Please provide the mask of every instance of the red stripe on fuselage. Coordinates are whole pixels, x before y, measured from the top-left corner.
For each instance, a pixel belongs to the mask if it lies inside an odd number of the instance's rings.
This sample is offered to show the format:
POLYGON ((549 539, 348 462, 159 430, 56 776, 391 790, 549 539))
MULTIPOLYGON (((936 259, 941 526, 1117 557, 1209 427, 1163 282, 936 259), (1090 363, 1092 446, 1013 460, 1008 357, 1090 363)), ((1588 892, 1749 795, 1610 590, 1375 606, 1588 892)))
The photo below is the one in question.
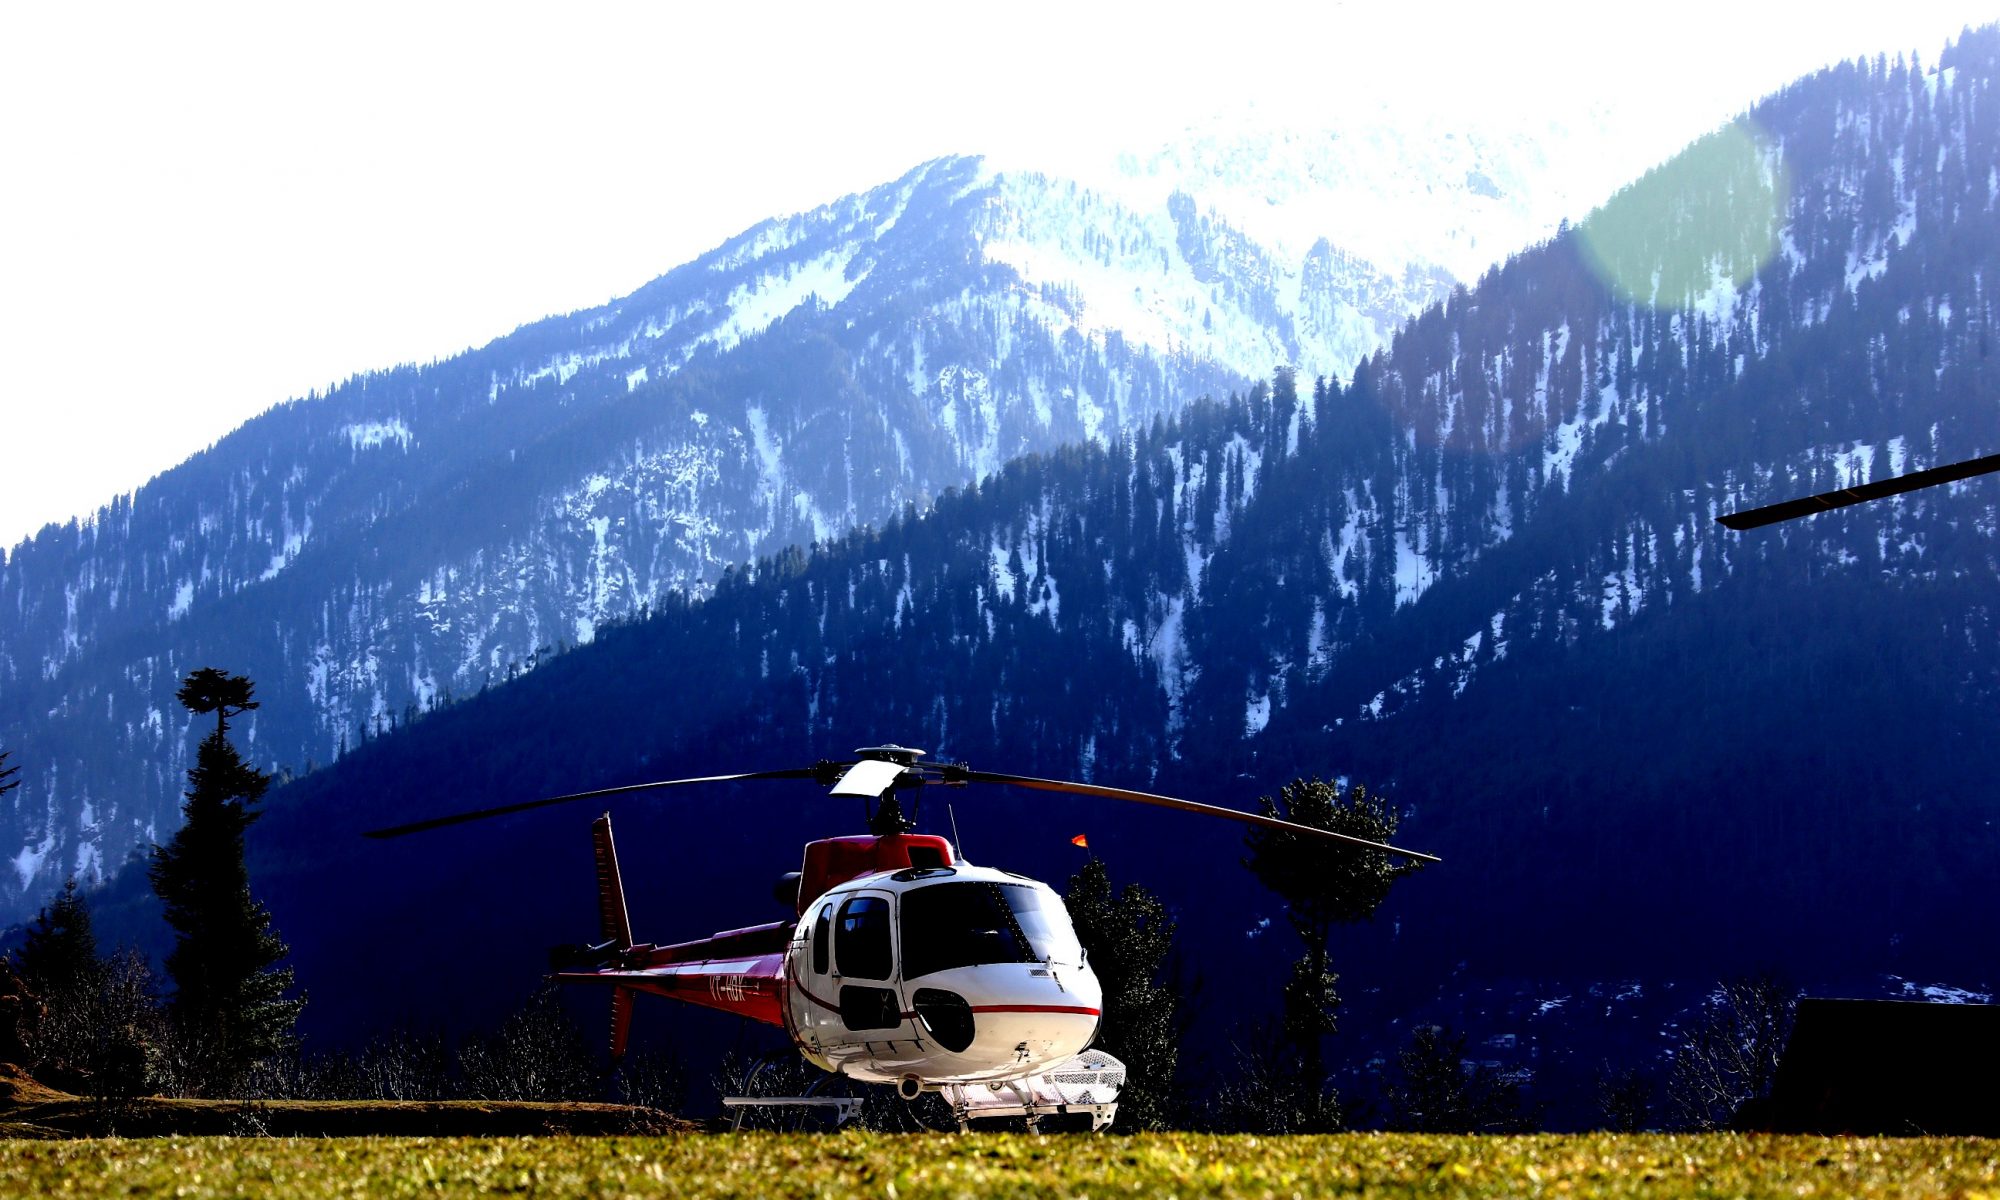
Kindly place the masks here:
MULTIPOLYGON (((992 1004, 969 1006, 972 1013, 1057 1013, 1096 1016, 1101 1015, 1100 1009, 1081 1006, 992 1004)), ((794 982, 793 986, 811 1002, 828 1011, 838 1013, 839 1006, 820 997, 801 984, 794 982)), ((914 1020, 920 1015, 914 1010, 900 1013, 904 1020, 914 1020)))
MULTIPOLYGON (((840 1011, 838 1005, 831 1003, 820 997, 800 983, 794 982, 790 985, 795 988, 811 1002, 826 1010, 837 1013, 840 1011)), ((907 1017, 913 1014, 903 1014, 907 1017)))

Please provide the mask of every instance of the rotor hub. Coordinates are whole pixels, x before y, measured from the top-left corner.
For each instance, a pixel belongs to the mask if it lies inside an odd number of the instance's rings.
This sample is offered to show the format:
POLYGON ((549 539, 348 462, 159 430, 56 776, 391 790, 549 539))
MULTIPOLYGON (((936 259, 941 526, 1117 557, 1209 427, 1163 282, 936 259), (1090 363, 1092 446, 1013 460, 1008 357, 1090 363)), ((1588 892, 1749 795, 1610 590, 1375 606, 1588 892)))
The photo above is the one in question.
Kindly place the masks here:
POLYGON ((853 752, 860 758, 887 761, 907 767, 915 765, 917 759, 926 756, 927 751, 893 744, 879 746, 858 748, 853 752))

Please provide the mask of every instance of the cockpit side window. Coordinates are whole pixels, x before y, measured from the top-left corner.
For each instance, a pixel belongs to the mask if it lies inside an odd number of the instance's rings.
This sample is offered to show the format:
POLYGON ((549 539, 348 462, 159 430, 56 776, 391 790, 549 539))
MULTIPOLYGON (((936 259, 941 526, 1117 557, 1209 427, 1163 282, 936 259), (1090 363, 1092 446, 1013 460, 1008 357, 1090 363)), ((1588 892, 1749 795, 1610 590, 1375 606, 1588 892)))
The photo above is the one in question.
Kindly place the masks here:
POLYGON ((875 896, 854 896, 841 906, 838 920, 836 958, 843 977, 881 980, 890 978, 893 954, 889 903, 886 898, 875 896))
POLYGON ((1017 885, 1002 885, 1005 896, 1016 920, 1033 948, 1037 959, 1079 965, 1083 960, 1082 948, 1066 911, 1058 898, 1047 889, 1017 885))
POLYGON ((815 974, 825 975, 830 967, 830 949, 833 905, 829 903, 821 906, 813 927, 812 936, 812 969, 815 974))

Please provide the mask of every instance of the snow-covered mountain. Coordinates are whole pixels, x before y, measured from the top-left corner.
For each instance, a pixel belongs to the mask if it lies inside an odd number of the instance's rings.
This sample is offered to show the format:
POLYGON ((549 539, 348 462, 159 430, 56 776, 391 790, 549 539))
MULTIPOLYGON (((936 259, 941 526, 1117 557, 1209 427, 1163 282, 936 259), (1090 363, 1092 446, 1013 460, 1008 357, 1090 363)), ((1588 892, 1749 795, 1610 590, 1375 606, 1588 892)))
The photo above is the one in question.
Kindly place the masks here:
POLYGON ((1386 109, 1332 134, 1210 128, 1165 151, 1116 157, 1071 179, 969 158, 937 159, 875 190, 758 226, 617 302, 534 324, 450 361, 371 374, 275 409, 85 521, 43 530, 0 564, 0 742, 25 769, 0 818, 0 913, 23 913, 73 872, 90 879, 173 828, 190 739, 172 689, 189 668, 215 664, 256 678, 264 706, 244 728, 261 763, 298 771, 335 759, 361 739, 518 673, 684 587, 699 587, 739 561, 886 519, 1021 455, 1138 429, 1198 396, 1234 391, 1283 363, 1341 375, 1466 276, 1554 226, 1575 179, 1540 160, 1533 140, 1380 128, 1386 109))
POLYGON ((1196 196, 1205 211, 1287 262, 1300 261, 1321 239, 1388 274, 1433 270, 1470 283, 1497 261, 1546 236, 1560 220, 1578 218, 1679 146, 1624 135, 1613 113, 1599 105, 1530 125, 1443 114, 1386 100, 1346 109, 1339 124, 1305 124, 1267 118, 1253 105, 1233 116, 1211 118, 1146 154, 1121 153, 1066 163, 1065 172, 1138 211, 1153 209, 1176 191, 1196 196))
POLYGON ((1107 252, 1103 238, 1070 222, 1068 202, 1018 209, 1022 222, 995 227, 985 251, 1034 282, 1071 289, 1085 305, 1085 322, 1155 346, 1194 346, 1254 378, 1282 361, 1304 376, 1345 375, 1417 310, 1594 207, 1678 146, 1625 136, 1607 108, 1587 108, 1530 126, 1452 116, 1380 99, 1347 109, 1339 124, 1298 123, 1259 111, 1256 105, 1200 123, 1152 151, 1076 155, 1052 170, 992 165, 1002 179, 1062 179, 1065 191, 1116 207, 1115 227, 1145 230, 1145 239, 1107 252))

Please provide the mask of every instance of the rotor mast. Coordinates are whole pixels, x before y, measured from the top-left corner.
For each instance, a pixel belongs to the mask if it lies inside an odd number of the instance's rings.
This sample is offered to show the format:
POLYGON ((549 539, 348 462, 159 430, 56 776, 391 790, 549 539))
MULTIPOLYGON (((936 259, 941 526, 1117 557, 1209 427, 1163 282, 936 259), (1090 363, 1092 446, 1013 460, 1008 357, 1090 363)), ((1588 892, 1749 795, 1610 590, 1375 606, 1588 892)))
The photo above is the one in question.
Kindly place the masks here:
POLYGON ((913 832, 917 828, 915 801, 906 813, 896 793, 921 787, 924 778, 913 770, 926 751, 893 744, 859 748, 855 752, 861 762, 834 787, 833 794, 859 794, 863 796, 868 833, 878 838, 913 832), (869 762, 890 764, 895 770, 868 769, 869 762))

